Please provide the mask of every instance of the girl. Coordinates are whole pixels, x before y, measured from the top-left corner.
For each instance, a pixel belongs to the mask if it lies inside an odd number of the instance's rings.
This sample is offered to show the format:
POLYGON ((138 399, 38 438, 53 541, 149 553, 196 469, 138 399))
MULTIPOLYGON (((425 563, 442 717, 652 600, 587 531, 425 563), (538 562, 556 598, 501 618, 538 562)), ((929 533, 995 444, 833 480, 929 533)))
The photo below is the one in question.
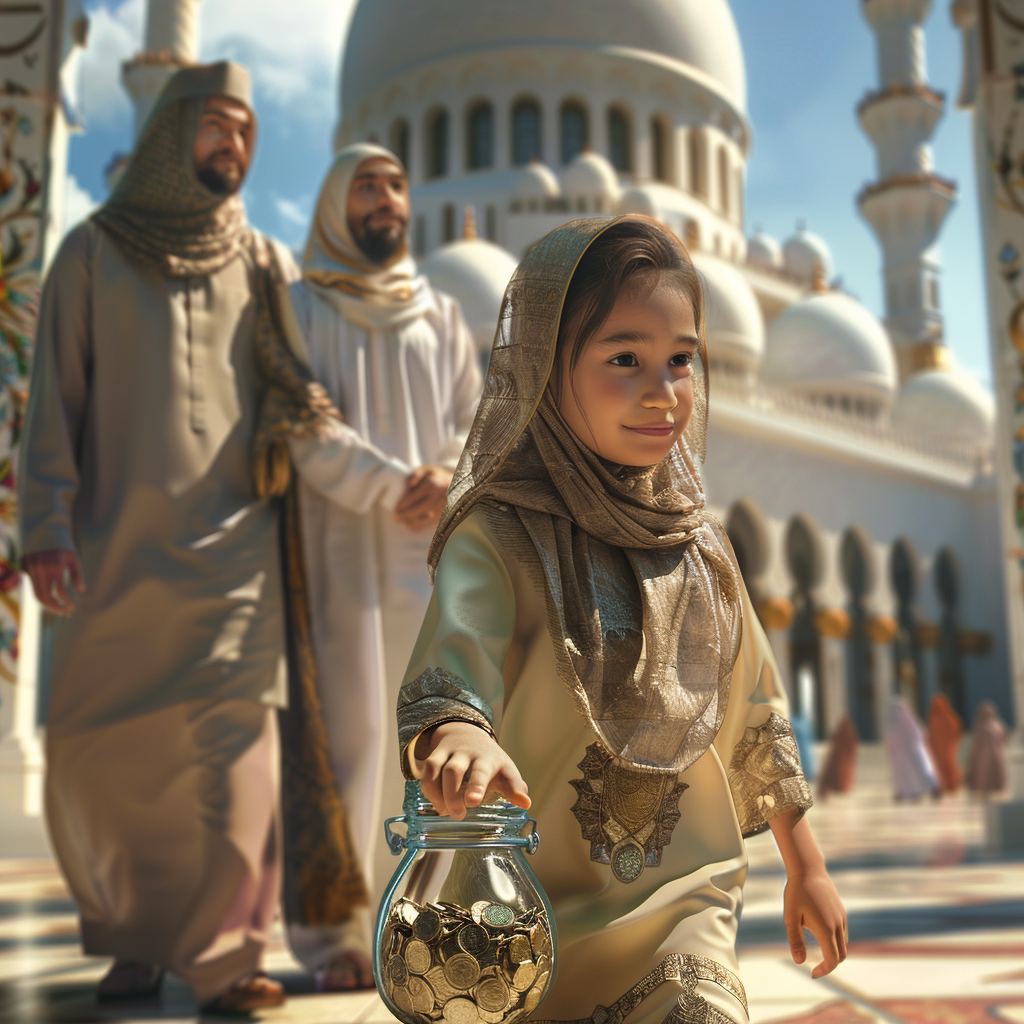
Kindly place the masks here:
POLYGON ((560 950, 557 980, 535 1017, 552 1020, 744 1024, 748 1010, 734 950, 746 861, 743 836, 772 828, 786 864, 785 919, 795 962, 806 959, 802 928, 811 929, 823 951, 813 977, 829 973, 846 955, 846 916, 803 815, 810 803, 771 650, 749 602, 726 534, 707 511, 692 453, 704 455, 707 385, 701 284, 677 237, 648 217, 577 220, 547 235, 525 256, 506 292, 482 401, 430 552, 436 585, 398 701, 399 740, 406 777, 417 779, 438 812, 460 818, 493 790, 535 813, 542 841, 534 866, 555 910, 560 950))

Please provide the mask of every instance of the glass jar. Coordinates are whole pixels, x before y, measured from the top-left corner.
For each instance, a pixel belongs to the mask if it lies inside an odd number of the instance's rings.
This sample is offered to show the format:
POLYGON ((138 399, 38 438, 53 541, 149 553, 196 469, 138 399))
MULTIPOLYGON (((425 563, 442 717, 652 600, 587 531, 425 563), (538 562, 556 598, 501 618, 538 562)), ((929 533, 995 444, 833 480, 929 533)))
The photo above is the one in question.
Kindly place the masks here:
POLYGON ((535 821, 522 809, 502 800, 471 808, 462 822, 437 814, 415 781, 406 784, 404 815, 385 821, 385 837, 394 855, 404 854, 382 900, 375 933, 373 967, 377 988, 389 1010, 407 1024, 429 1024, 443 1020, 451 1024, 512 1024, 526 1020, 544 998, 554 978, 557 945, 552 908, 523 852, 534 853, 540 843, 535 821), (406 823, 405 837, 391 831, 397 821, 406 823), (520 834, 528 822, 534 827, 527 837, 520 834))

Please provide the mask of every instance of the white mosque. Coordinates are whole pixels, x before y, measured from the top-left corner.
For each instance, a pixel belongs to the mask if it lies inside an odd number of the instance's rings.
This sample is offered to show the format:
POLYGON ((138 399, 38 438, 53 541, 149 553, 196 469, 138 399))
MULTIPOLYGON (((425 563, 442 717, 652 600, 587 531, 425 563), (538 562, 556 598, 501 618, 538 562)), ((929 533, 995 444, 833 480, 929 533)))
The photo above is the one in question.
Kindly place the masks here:
POLYGON ((830 284, 835 270, 827 243, 802 228, 784 243, 744 231, 744 184, 751 139, 742 44, 726 0, 359 0, 344 46, 336 147, 364 139, 387 144, 406 162, 412 182, 414 250, 434 285, 459 297, 483 354, 489 349, 504 288, 523 251, 546 232, 576 216, 638 211, 658 218, 683 237, 706 281, 712 394, 706 482, 710 506, 725 520, 750 589, 789 683, 795 707, 823 736, 848 712, 864 739, 878 739, 888 695, 900 688, 924 711, 932 694, 942 689, 967 718, 979 700, 992 697, 1011 716, 995 478, 991 465, 993 398, 955 364, 943 338, 936 239, 957 187, 933 171, 928 143, 945 103, 927 83, 922 26, 931 0, 863 0, 863 12, 878 37, 878 88, 862 99, 856 113, 877 151, 877 178, 857 200, 884 251, 885 321, 830 284))

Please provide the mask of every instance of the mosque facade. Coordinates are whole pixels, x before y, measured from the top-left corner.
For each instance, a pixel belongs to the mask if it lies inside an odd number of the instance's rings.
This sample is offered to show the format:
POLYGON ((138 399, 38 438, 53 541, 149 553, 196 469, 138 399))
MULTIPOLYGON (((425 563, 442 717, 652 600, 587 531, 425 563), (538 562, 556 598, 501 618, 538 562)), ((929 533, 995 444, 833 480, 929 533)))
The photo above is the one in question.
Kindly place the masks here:
POLYGON ((931 0, 863 0, 862 11, 877 37, 878 83, 859 103, 856 115, 878 153, 875 176, 856 201, 882 246, 885 321, 831 283, 835 270, 827 243, 802 227, 785 242, 745 232, 744 192, 751 138, 742 44, 727 0, 479 0, 471 6, 457 0, 359 0, 343 50, 336 146, 371 139, 392 147, 408 166, 412 187, 414 252, 434 285, 460 299, 485 360, 505 285, 524 250, 548 231, 575 217, 635 211, 656 217, 683 237, 705 279, 712 390, 705 482, 710 506, 723 520, 797 709, 823 737, 848 713, 865 741, 879 739, 889 695, 902 691, 924 712, 933 693, 944 691, 968 721, 978 701, 992 698, 1013 721, 996 482, 992 467, 994 400, 956 364, 944 340, 937 238, 957 187, 933 169, 928 144, 945 101, 927 82, 923 28, 931 0))

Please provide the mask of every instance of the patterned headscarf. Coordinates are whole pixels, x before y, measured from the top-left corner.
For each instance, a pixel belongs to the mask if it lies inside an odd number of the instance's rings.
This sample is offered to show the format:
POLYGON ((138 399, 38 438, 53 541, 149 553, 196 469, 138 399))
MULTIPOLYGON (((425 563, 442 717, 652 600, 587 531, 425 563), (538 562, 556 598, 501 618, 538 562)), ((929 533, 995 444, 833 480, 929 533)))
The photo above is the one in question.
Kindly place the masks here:
MULTIPOLYGON (((215 194, 200 182, 194 168, 193 149, 195 137, 206 99, 222 96, 242 103, 252 112, 250 79, 247 69, 230 61, 181 69, 168 81, 140 135, 126 169, 108 201, 92 215, 95 222, 112 235, 127 253, 145 262, 154 264, 169 277, 203 276, 222 268, 250 244, 252 235, 240 196, 215 194)), ((254 139, 256 121, 253 113, 251 132, 254 139)))
POLYGON ((548 388, 565 296, 578 263, 589 246, 611 225, 641 220, 655 226, 689 260, 680 242, 657 221, 633 216, 572 221, 541 239, 522 260, 506 289, 482 399, 448 495, 448 501, 430 551, 430 566, 435 570, 447 537, 475 506, 481 503, 497 536, 545 589, 550 633, 560 674, 607 752, 638 769, 671 774, 683 771, 710 747, 724 719, 742 625, 738 568, 722 526, 707 512, 693 452, 704 447, 707 389, 706 355, 702 341, 693 360, 694 410, 683 438, 656 467, 610 465, 582 444, 562 417, 548 388))

